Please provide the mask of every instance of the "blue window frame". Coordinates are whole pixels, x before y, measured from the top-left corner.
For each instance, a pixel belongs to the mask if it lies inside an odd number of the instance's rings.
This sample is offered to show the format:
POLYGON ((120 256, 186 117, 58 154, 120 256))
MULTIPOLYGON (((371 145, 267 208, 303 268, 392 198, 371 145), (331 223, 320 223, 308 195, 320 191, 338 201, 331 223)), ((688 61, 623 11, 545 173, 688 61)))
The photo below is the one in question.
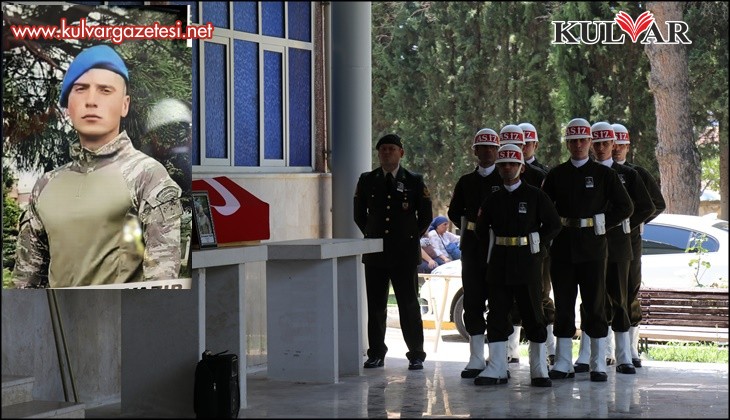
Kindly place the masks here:
POLYGON ((313 14, 313 2, 269 2, 235 1, 231 2, 172 2, 191 5, 191 22, 200 23, 211 22, 215 28, 213 39, 193 41, 193 119, 199 123, 194 125, 192 159, 194 173, 216 172, 312 172, 314 165, 313 150, 314 134, 313 77, 314 73, 313 14))

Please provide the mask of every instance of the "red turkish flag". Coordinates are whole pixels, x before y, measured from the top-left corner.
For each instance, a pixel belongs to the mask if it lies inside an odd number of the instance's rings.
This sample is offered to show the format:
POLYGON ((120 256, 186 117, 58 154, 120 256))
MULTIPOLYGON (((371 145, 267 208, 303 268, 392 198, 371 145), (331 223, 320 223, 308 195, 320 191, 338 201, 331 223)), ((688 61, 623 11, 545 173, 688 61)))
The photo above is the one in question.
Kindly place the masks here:
POLYGON ((192 180, 192 191, 208 191, 214 227, 218 244, 266 240, 270 238, 269 217, 269 204, 261 200, 230 179, 224 176, 192 180))

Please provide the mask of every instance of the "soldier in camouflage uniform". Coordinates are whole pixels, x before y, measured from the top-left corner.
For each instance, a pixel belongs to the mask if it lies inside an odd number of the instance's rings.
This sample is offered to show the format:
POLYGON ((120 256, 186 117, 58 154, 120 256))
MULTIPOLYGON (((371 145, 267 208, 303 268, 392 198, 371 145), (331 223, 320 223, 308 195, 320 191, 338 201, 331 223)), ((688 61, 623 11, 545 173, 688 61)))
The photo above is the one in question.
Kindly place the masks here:
POLYGON ((62 84, 60 105, 65 107, 80 140, 71 146, 71 162, 43 175, 33 187, 28 207, 21 217, 13 276, 17 288, 71 287, 178 278, 180 265, 181 189, 170 177, 162 164, 134 148, 126 132, 120 132, 120 120, 128 114, 130 98, 126 93, 126 85, 129 81, 127 68, 120 56, 109 46, 95 46, 82 51, 70 65, 62 84))

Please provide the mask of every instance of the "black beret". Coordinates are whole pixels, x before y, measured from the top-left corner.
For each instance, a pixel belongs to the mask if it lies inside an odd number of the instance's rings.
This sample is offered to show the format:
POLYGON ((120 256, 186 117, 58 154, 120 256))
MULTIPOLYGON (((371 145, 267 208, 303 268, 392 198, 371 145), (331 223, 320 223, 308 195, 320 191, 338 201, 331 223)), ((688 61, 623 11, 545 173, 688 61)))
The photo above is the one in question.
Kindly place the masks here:
POLYGON ((384 144, 392 144, 398 146, 398 147, 403 148, 403 146, 401 142, 401 139, 398 135, 394 134, 388 134, 384 136, 377 142, 376 147, 376 151, 380 146, 384 144))

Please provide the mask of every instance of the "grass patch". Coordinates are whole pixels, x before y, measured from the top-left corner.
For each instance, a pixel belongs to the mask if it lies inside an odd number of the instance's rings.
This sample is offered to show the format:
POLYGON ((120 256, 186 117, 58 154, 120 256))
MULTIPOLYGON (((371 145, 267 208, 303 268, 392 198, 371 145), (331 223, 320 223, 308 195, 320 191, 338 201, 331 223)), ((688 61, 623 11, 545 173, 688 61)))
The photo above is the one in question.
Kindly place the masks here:
MULTIPOLYGON (((650 343, 648 353, 642 353, 640 358, 647 360, 677 362, 721 363, 727 364, 729 362, 727 346, 713 343, 679 342, 675 341, 664 344, 650 343)), ((528 345, 525 341, 520 344, 520 357, 528 358, 528 345)), ((573 340, 573 361, 577 360, 580 344, 580 340, 573 340)))
POLYGON ((715 343, 708 343, 704 344, 700 343, 684 342, 669 342, 666 344, 650 344, 648 353, 642 354, 642 358, 646 358, 648 360, 665 361, 692 362, 715 363, 728 363, 728 346, 719 346, 715 343))

